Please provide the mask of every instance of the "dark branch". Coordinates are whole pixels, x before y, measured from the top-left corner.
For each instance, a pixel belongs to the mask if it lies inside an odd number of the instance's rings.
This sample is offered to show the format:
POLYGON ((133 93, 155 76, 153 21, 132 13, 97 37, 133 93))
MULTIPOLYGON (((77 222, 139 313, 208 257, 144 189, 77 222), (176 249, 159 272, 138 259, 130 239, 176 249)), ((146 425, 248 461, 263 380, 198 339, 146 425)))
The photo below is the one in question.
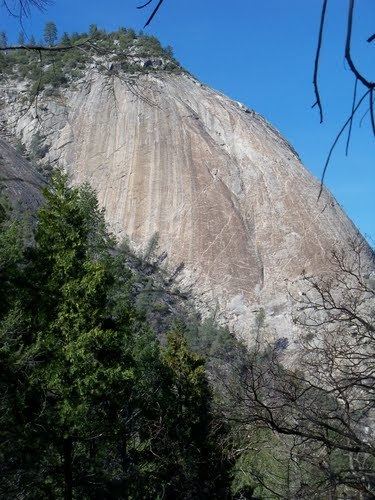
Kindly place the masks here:
POLYGON ((318 201, 322 193, 324 180, 326 172, 331 156, 336 145, 339 139, 352 119, 352 118, 364 100, 370 92, 370 90, 367 90, 363 96, 361 98, 355 107, 350 116, 346 121, 340 130, 335 139, 331 147, 324 167, 323 172, 321 179, 320 189, 318 197, 318 201))
POLYGON ((345 58, 351 70, 354 74, 358 80, 360 80, 363 85, 369 89, 375 89, 375 83, 368 80, 360 73, 354 64, 351 55, 351 39, 353 22, 354 0, 349 0, 349 4, 348 19, 346 39, 345 52, 345 58))
MULTIPOLYGON (((148 19, 144 26, 144 28, 148 26, 151 22, 154 17, 160 8, 164 0, 159 0, 159 1, 152 13, 148 19)), ((145 4, 148 5, 148 4, 149 3, 145 4)))
POLYGON ((54 46, 50 47, 46 46, 38 46, 22 45, 14 46, 0 47, 0 51, 26 50, 30 51, 43 52, 60 52, 70 50, 84 46, 89 42, 87 41, 81 43, 67 46, 54 46))
POLYGON ((148 0, 145 4, 138 6, 137 5, 137 9, 142 9, 149 5, 151 3, 152 3, 153 0, 148 0))
POLYGON ((14 5, 13 9, 9 6, 9 0, 2 0, 2 4, 6 9, 10 15, 21 20, 24 17, 29 17, 31 8, 36 8, 42 11, 44 11, 47 5, 51 4, 51 0, 18 0, 18 14, 14 10, 17 7, 14 5))
POLYGON ((370 101, 369 105, 371 122, 373 133, 375 136, 375 126, 374 107, 374 101, 373 97, 374 93, 374 89, 371 89, 370 91, 370 95, 369 97, 370 101))
POLYGON ((356 78, 355 80, 353 96, 353 100, 352 104, 351 115, 349 126, 348 136, 347 139, 346 147, 345 151, 347 157, 348 154, 349 146, 351 135, 353 120, 353 118, 354 114, 353 114, 356 102, 357 89, 358 79, 356 78))
POLYGON ((323 120, 323 113, 318 83, 318 75, 320 54, 322 43, 323 34, 324 26, 326 11, 328 0, 323 0, 320 23, 318 39, 318 43, 316 53, 314 67, 314 75, 313 80, 315 96, 316 96, 316 101, 312 107, 318 106, 320 115, 320 124, 323 120))

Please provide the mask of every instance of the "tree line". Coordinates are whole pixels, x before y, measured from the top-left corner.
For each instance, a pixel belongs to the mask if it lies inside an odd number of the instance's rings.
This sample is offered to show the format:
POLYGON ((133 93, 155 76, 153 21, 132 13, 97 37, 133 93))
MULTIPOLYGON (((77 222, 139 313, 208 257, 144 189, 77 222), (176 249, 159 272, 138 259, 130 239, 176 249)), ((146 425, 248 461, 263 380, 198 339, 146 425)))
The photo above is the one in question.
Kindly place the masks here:
MULTIPOLYGON (((73 38, 73 43, 75 38, 80 38, 78 33, 73 34, 72 37, 66 32, 62 34, 59 41, 57 24, 53 21, 49 21, 45 23, 43 31, 43 38, 40 40, 39 45, 46 45, 46 47, 54 47, 58 41, 63 45, 70 45, 72 41, 71 38, 73 38)), ((18 35, 17 42, 18 46, 23 47, 35 47, 37 43, 34 35, 26 36, 24 30, 21 30, 18 35)), ((0 31, 0 48, 5 48, 9 45, 7 33, 4 31, 0 31)), ((95 24, 91 24, 87 36, 94 37, 101 32, 95 24)))

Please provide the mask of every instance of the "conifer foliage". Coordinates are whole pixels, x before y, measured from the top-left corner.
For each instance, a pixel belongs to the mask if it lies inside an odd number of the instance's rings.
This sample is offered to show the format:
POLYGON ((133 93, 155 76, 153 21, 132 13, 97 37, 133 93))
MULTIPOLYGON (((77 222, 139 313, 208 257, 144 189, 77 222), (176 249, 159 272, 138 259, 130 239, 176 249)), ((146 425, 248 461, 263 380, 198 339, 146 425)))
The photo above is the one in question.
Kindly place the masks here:
POLYGON ((57 40, 57 28, 55 23, 51 21, 50 21, 48 22, 47 22, 44 28, 44 39, 46 43, 49 46, 54 46, 57 40))
POLYGON ((5 32, 3 31, 1 32, 0 33, 0 48, 5 48, 7 45, 7 36, 5 32))
POLYGON ((189 351, 183 333, 178 329, 167 335, 166 346, 162 348, 151 329, 137 309, 131 294, 132 276, 107 229, 94 194, 88 186, 70 188, 64 175, 57 173, 45 195, 45 203, 38 216, 38 223, 32 239, 19 222, 11 220, 6 205, 1 205, 0 266, 1 279, 0 292, 0 497, 9 498, 214 498, 223 486, 223 476, 212 429, 211 398, 202 359, 189 351))

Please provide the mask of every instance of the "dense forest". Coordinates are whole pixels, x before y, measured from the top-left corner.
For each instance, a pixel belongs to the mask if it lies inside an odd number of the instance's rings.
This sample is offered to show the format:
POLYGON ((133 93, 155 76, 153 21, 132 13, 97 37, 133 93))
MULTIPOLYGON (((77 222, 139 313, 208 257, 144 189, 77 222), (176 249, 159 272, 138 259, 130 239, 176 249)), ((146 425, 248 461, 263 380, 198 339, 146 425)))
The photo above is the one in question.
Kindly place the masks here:
POLYGON ((64 175, 56 175, 46 194, 46 203, 39 213, 36 230, 31 235, 22 222, 10 219, 2 205, 1 260, 1 442, 1 489, 3 497, 55 498, 60 496, 86 498, 138 498, 177 497, 196 498, 214 495, 227 487, 225 462, 217 448, 222 428, 213 426, 212 397, 205 372, 203 359, 190 351, 184 338, 183 327, 176 324, 164 337, 163 347, 157 340, 144 316, 136 306, 132 291, 132 276, 122 250, 115 251, 115 242, 107 231, 94 195, 88 187, 68 188, 64 175))
MULTIPOLYGON (((254 329, 257 346, 249 351, 210 318, 202 322, 188 304, 182 304, 180 314, 168 310, 168 304, 152 285, 158 274, 145 256, 135 256, 125 244, 119 245, 108 231, 94 193, 88 186, 69 187, 65 176, 57 171, 45 193, 45 203, 38 213, 37 222, 29 223, 12 211, 4 196, 1 206, 0 262, 1 268, 1 328, 0 333, 1 379, 1 404, 0 491, 3 498, 280 498, 329 497, 330 492, 371 491, 374 457, 371 436, 362 432, 366 417, 366 406, 362 399, 355 400, 353 385, 345 377, 349 406, 342 405, 334 390, 325 389, 304 378, 302 372, 286 370, 281 363, 285 345, 266 346, 261 333, 267 328, 264 314, 260 314, 254 329)), ((370 391, 371 372, 366 377, 370 391)), ((315 350, 315 359, 323 353, 315 350)))

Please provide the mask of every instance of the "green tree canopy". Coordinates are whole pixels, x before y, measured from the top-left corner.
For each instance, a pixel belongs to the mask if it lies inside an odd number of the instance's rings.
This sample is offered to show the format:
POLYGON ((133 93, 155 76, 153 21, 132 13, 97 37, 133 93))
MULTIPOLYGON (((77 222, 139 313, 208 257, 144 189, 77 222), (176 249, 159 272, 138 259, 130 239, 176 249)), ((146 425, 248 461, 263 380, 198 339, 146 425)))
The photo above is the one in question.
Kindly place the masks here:
POLYGON ((48 46, 52 46, 56 44, 57 38, 57 28, 55 23, 51 21, 50 21, 45 24, 44 31, 44 40, 48 46))
POLYGON ((0 48, 2 48, 7 47, 7 36, 5 32, 3 31, 1 32, 0 33, 0 48))
POLYGON ((32 243, 27 244, 20 224, 8 220, 5 203, 1 212, 3 230, 0 239, 1 298, 5 298, 0 311, 0 390, 1 395, 0 495, 33 498, 164 498, 200 498, 215 497, 220 475, 219 454, 213 453, 213 438, 210 432, 211 418, 211 396, 205 373, 203 360, 190 352, 181 331, 168 334, 166 347, 162 348, 143 316, 137 309, 132 291, 132 274, 106 228, 103 214, 91 189, 87 186, 69 188, 65 175, 57 173, 45 193, 45 205, 40 209, 32 243))
POLYGON ((70 37, 69 37, 68 33, 64 32, 61 38, 61 45, 70 45, 71 43, 70 37))

